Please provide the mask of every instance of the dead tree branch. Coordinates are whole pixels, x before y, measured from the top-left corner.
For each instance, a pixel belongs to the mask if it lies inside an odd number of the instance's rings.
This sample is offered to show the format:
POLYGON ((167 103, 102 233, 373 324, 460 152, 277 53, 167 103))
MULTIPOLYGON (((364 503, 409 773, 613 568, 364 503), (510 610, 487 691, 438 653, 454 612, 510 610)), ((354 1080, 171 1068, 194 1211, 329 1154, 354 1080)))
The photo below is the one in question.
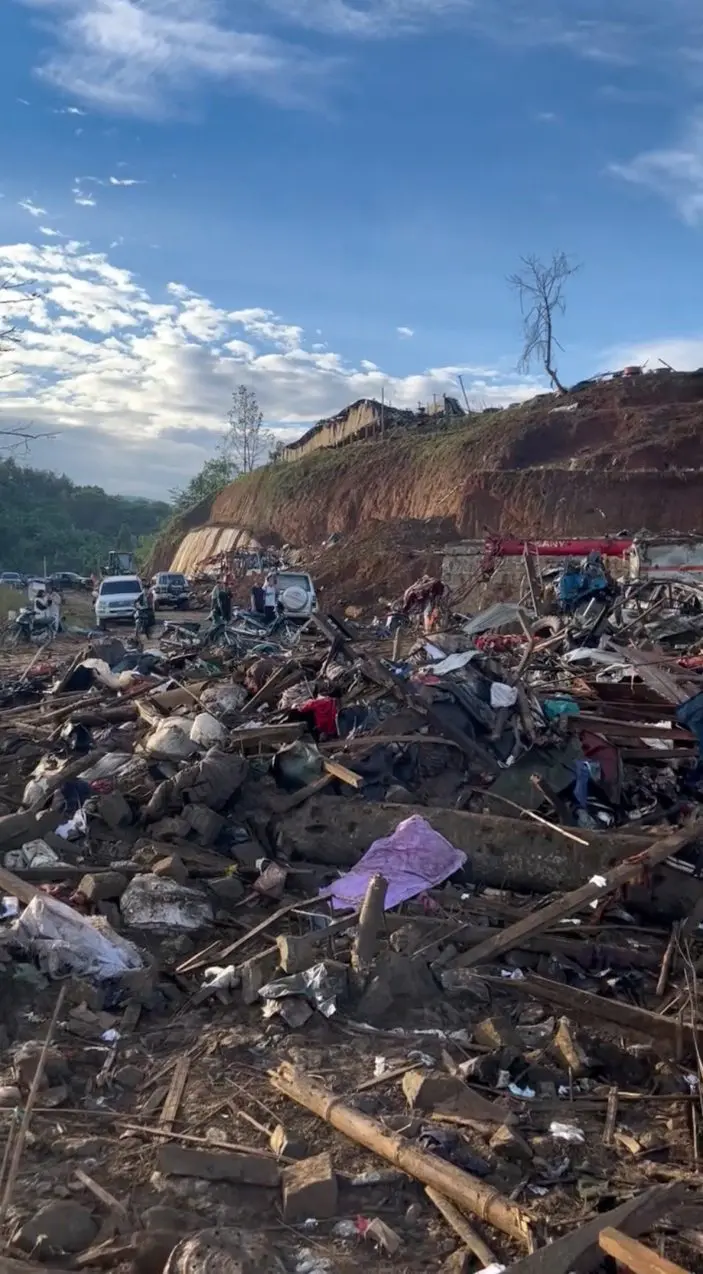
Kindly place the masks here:
POLYGON ((561 392, 566 392, 559 379, 555 363, 555 351, 563 349, 556 336, 554 330, 555 316, 564 314, 566 308, 564 290, 567 280, 580 269, 580 265, 572 263, 564 252, 556 253, 547 264, 534 255, 522 258, 522 271, 509 276, 508 283, 519 295, 523 320, 524 342, 522 354, 517 369, 526 373, 537 359, 549 376, 551 384, 561 392))

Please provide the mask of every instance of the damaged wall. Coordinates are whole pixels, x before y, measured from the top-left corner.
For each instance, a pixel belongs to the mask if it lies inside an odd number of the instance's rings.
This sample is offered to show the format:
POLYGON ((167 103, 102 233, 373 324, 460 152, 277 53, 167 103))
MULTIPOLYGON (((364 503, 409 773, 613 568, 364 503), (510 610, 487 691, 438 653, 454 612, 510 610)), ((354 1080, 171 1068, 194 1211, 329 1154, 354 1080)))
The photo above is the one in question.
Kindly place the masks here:
POLYGON ((213 558, 223 552, 229 552, 238 548, 247 548, 256 549, 261 547, 259 541, 246 530, 231 526, 205 526, 187 533, 181 542, 170 565, 171 570, 188 574, 195 574, 213 558))

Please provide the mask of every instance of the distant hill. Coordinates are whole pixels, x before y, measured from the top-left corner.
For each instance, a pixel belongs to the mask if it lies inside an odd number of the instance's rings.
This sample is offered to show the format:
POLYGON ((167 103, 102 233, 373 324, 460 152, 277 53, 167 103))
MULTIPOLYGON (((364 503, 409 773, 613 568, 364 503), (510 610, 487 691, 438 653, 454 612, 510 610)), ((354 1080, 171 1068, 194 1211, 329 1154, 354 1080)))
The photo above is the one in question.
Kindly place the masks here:
POLYGON ((43 572, 45 563, 48 572, 64 569, 88 574, 100 567, 110 549, 137 550, 142 539, 152 536, 172 510, 166 502, 109 495, 98 486, 78 486, 66 477, 20 465, 13 459, 0 460, 0 569, 24 572, 43 572))

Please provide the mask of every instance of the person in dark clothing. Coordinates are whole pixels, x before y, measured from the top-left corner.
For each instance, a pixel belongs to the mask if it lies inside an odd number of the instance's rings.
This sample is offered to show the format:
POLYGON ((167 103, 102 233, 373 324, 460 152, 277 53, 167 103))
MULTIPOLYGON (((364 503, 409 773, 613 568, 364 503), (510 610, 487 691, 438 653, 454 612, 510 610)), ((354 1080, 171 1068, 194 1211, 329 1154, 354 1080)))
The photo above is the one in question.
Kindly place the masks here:
POLYGON ((211 619, 214 624, 226 624, 231 620, 232 612, 232 601, 231 594, 227 588, 224 577, 218 581, 213 589, 211 596, 211 619))
POLYGON ((144 591, 139 596, 135 604, 135 637, 138 642, 142 635, 149 641, 156 621, 152 594, 144 591))
POLYGON ((263 617, 265 613, 265 593, 264 589, 260 583, 255 583, 251 590, 251 600, 250 604, 252 613, 263 617))

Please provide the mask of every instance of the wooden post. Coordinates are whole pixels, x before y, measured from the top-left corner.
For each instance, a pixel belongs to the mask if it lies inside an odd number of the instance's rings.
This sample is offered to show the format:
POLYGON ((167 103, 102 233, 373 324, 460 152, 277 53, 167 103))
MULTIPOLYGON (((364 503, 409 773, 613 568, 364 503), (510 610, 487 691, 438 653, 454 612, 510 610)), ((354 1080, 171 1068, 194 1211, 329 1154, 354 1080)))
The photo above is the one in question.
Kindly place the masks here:
POLYGON ((401 1170, 506 1234, 527 1244, 530 1236, 529 1217, 520 1207, 477 1178, 425 1151, 416 1148, 402 1136, 389 1133, 375 1120, 344 1104, 332 1092, 289 1064, 283 1063, 278 1070, 269 1073, 269 1079, 275 1089, 323 1119, 356 1143, 364 1146, 401 1170))
POLYGON ((614 1228, 610 1227, 603 1230, 599 1236, 600 1249, 615 1260, 618 1266, 631 1271, 635 1274, 688 1274, 683 1268, 663 1257, 637 1240, 626 1235, 614 1228))
POLYGON ((428 1197, 463 1243, 477 1258, 483 1267, 488 1267, 497 1263, 497 1258, 469 1223, 457 1207, 431 1187, 426 1187, 426 1193, 428 1197))
POLYGON ((351 960, 352 966, 357 974, 364 976, 368 973, 378 948, 377 936, 384 926, 385 902, 388 882, 381 874, 375 874, 369 881, 360 914, 357 933, 352 947, 351 960))

